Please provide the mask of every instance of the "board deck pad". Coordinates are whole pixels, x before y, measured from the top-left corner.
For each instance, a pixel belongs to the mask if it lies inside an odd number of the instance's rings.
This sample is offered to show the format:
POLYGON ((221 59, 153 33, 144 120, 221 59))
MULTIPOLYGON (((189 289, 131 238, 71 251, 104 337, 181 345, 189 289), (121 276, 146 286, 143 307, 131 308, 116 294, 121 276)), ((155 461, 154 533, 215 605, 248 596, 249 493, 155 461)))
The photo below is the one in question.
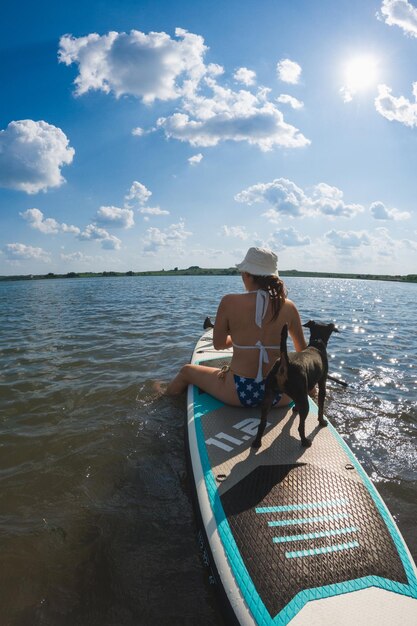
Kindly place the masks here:
MULTIPOLYGON (((417 624, 417 582, 415 565, 393 520, 365 472, 331 424, 326 429, 318 426, 316 405, 311 401, 305 434, 314 442, 310 448, 302 448, 298 432, 298 418, 290 408, 275 408, 270 411, 261 449, 254 451, 251 446, 259 421, 259 409, 227 406, 193 386, 189 393, 188 428, 192 430, 190 445, 195 442, 193 466, 201 465, 201 481, 195 473, 200 505, 206 512, 206 534, 210 545, 214 518, 220 550, 214 543, 211 549, 220 580, 228 568, 237 590, 230 601, 236 607, 240 598, 245 607, 238 610, 237 623, 285 626, 310 602, 373 588, 383 590, 398 600, 397 624, 417 624), (402 622, 404 610, 409 611, 407 621, 402 622)), ((206 333, 197 345, 192 362, 219 367, 231 360, 230 351, 217 355, 211 344, 211 333, 206 333)), ((351 624, 366 623, 370 626, 375 622, 353 615, 351 624)))

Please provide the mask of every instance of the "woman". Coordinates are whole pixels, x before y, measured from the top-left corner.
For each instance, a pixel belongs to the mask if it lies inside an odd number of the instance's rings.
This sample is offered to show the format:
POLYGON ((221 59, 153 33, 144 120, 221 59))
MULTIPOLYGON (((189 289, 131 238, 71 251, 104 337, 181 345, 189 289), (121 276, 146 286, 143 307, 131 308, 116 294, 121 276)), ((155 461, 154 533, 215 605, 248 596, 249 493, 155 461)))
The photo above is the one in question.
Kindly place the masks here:
MULTIPOLYGON (((294 303, 287 299, 284 284, 279 278, 277 266, 277 256, 270 250, 254 247, 249 249, 243 261, 236 266, 240 271, 247 293, 239 294, 230 294, 223 297, 218 308, 213 334, 213 344, 215 349, 220 350, 233 346, 233 354, 230 367, 221 369, 200 365, 184 365, 168 387, 165 393, 175 395, 184 392, 189 384, 193 384, 227 404, 235 406, 257 406, 263 399, 265 377, 280 353, 279 348, 282 327, 286 323, 296 351, 301 351, 307 346, 304 336, 298 311, 294 303)), ((284 394, 276 398, 276 406, 287 405, 291 400, 284 394)))

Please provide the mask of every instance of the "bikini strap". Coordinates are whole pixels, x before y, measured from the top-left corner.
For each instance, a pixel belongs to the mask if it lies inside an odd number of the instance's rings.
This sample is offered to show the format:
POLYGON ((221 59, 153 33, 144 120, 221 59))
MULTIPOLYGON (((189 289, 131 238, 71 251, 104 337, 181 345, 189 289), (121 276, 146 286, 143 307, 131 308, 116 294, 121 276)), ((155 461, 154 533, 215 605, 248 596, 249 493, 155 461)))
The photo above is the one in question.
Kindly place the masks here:
POLYGON ((255 381, 256 383, 260 383, 263 379, 263 363, 269 363, 269 359, 266 347, 262 343, 259 339, 255 345, 259 350, 259 355, 258 370, 257 375, 255 381))
POLYGON ((262 322, 266 314, 269 303, 269 294, 264 290, 260 289, 256 291, 256 301, 255 318, 255 322, 258 327, 262 329, 262 322))

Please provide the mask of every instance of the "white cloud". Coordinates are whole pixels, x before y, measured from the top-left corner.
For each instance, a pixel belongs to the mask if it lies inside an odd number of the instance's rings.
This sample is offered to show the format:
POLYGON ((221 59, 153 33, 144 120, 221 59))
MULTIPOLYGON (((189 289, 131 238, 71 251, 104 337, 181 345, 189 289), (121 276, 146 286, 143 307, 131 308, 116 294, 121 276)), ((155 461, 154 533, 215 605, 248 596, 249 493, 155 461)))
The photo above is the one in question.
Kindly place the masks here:
POLYGON ((198 164, 202 161, 203 157, 204 156, 200 153, 197 154, 193 156, 188 159, 189 164, 193 166, 198 164))
POLYGON ((170 213, 169 211, 160 209, 159 207, 143 207, 137 210, 142 214, 147 215, 169 215, 170 213))
POLYGON ((141 137, 152 133, 156 131, 158 129, 155 127, 151 127, 147 129, 144 129, 140 127, 136 127, 132 129, 131 134, 136 137, 141 137))
POLYGON ((86 264, 91 264, 93 261, 98 260, 97 257, 93 257, 89 255, 86 255, 78 250, 77 252, 69 253, 67 254, 63 253, 59 254, 61 259, 67 262, 76 262, 86 264))
POLYGON ((49 253, 38 247, 34 247, 20 243, 11 243, 5 245, 4 250, 6 257, 10 260, 39 260, 45 262, 50 261, 49 253))
POLYGON ((415 37, 417 37, 417 8, 411 4, 408 0, 383 0, 381 8, 381 14, 387 24, 399 26, 408 35, 415 37))
POLYGON ((378 220, 396 220, 396 221, 409 219, 411 216, 411 214, 407 212, 401 212, 394 208, 389 210, 382 202, 378 201, 371 204, 370 211, 374 218, 378 220))
POLYGON ((161 118, 157 121, 157 125, 164 129, 166 136, 187 142, 194 146, 215 146, 221 141, 229 140, 234 141, 246 141, 250 144, 257 145, 262 151, 267 151, 276 146, 291 148, 304 147, 311 143, 297 128, 285 122, 282 113, 272 102, 268 101, 269 89, 261 89, 255 94, 245 90, 235 91, 221 87, 212 79, 208 79, 204 82, 212 92, 212 97, 208 97, 195 95, 184 101, 183 106, 186 113, 176 113, 167 118, 161 118))
POLYGON ((274 207, 263 214, 270 222, 278 222, 282 216, 298 217, 319 215, 331 217, 352 217, 364 210, 361 205, 344 203, 342 191, 325 183, 321 183, 313 187, 309 194, 288 179, 280 178, 268 183, 260 183, 252 186, 234 196, 236 201, 251 205, 255 203, 266 202, 274 207))
POLYGON ((277 65, 277 74, 279 79, 284 82, 291 84, 298 84, 299 82, 302 70, 301 66, 296 62, 286 58, 279 61, 277 65))
POLYGON ((237 238, 243 240, 244 240, 248 239, 249 235, 245 229, 245 227, 239 226, 231 226, 223 225, 222 228, 222 233, 224 236, 237 238))
POLYGON ((256 82, 256 73, 253 71, 245 67, 241 67, 236 70, 233 76, 236 81, 241 83, 247 86, 253 86, 256 82))
POLYGON ((272 239, 273 246, 280 248, 295 247, 305 246, 310 245, 311 241, 308 236, 303 236, 297 231, 292 227, 288 227, 276 230, 273 234, 272 239))
MULTIPOLYGON (((268 183, 262 183, 256 184, 238 193, 234 198, 236 201, 251 205, 254 203, 267 202, 275 207, 275 214, 277 209, 280 214, 292 216, 293 217, 300 216, 304 208, 307 204, 307 198, 302 189, 298 187, 291 180, 280 178, 268 183)), ((268 213, 272 217, 273 213, 268 213)))
POLYGON ((133 210, 126 208, 120 208, 112 206, 102 206, 97 210, 95 218, 95 223, 105 226, 110 226, 128 229, 134 226, 134 217, 133 210))
MULTIPOLYGON (((150 105, 156 98, 163 100, 181 99, 176 112, 170 116, 160 118, 152 130, 163 129, 167 138, 173 138, 189 143, 194 146, 214 146, 224 140, 245 141, 258 146, 263 150, 269 150, 276 146, 291 147, 301 147, 311 144, 297 128, 285 122, 282 112, 272 103, 268 101, 269 90, 264 88, 253 94, 246 90, 235 91, 221 87, 216 81, 223 72, 223 67, 216 64, 205 65, 204 56, 207 50, 202 37, 177 28, 175 40, 165 33, 131 31, 130 34, 113 32, 103 36, 92 34, 79 38, 66 35, 61 38, 59 55, 60 61, 67 64, 78 63, 79 73, 76 79, 76 94, 81 95, 92 89, 113 93, 118 97, 124 94, 134 95, 150 105)), ((234 76, 248 86, 254 83, 255 73, 245 68, 239 68, 234 76)), ((296 75, 295 66, 301 70, 297 64, 291 63, 286 72, 296 75)), ((139 127, 132 131, 137 136, 143 135, 146 131, 139 127)))
POLYGON ((19 214, 30 224, 31 228, 33 228, 45 234, 56 234, 60 232, 76 234, 79 234, 80 230, 78 227, 57 222, 54 218, 44 218, 44 214, 37 208, 31 208, 19 214))
POLYGON ((292 108, 296 110, 300 109, 304 107, 304 103, 296 98, 291 96, 287 94, 282 94, 276 98, 276 101, 283 104, 287 104, 292 108))
POLYGON ((135 180, 132 184, 128 194, 125 197, 126 202, 133 201, 138 203, 142 205, 146 203, 152 194, 152 192, 147 189, 145 185, 135 180))
POLYGON ((203 60, 207 48, 202 37, 177 28, 175 32, 176 40, 163 32, 152 32, 148 34, 135 30, 125 33, 111 32, 102 36, 94 33, 78 38, 68 35, 60 38, 59 60, 67 65, 78 64, 79 73, 75 81, 77 95, 81 95, 91 90, 100 90, 106 93, 112 92, 118 97, 127 94, 142 98, 145 103, 152 103, 155 99, 166 100, 175 99, 195 89, 202 76, 211 71, 215 73, 219 71, 219 66, 205 67, 203 60))
POLYGON ((314 211, 321 215, 350 218, 363 211, 363 206, 356 204, 346 204, 343 199, 343 192, 336 187, 323 183, 321 183, 313 187, 313 192, 310 199, 311 206, 314 211))
POLYGON ((0 131, 0 186, 23 191, 29 194, 34 194, 52 187, 58 187, 66 181, 61 174, 61 167, 71 163, 75 152, 73 148, 69 146, 69 140, 61 129, 49 124, 44 121, 21 120, 10 122, 6 129, 0 131))
POLYGON ((413 82, 412 91, 414 98, 414 103, 402 96, 396 97, 391 95, 392 90, 387 85, 378 85, 378 95, 375 100, 375 105, 376 109, 382 116, 391 121, 397 121, 407 126, 412 127, 417 126, 417 82, 413 82))
POLYGON ((411 250, 417 252, 417 242, 416 240, 402 239, 401 242, 405 249, 411 250))
POLYGON ((347 231, 341 231, 331 230, 324 234, 327 241, 338 250, 346 251, 363 246, 367 246, 371 245, 371 239, 365 232, 347 231))
POLYGON ((183 242, 193 234, 185 229, 185 223, 182 221, 176 224, 172 224, 164 230, 152 227, 146 231, 146 236, 144 240, 144 252, 153 255, 162 248, 172 248, 181 249, 183 242))
POLYGON ((121 243, 120 239, 114 236, 109 234, 105 229, 99 227, 94 224, 90 224, 78 235, 78 239, 82 241, 95 240, 100 241, 101 247, 104 249, 120 249, 121 243))

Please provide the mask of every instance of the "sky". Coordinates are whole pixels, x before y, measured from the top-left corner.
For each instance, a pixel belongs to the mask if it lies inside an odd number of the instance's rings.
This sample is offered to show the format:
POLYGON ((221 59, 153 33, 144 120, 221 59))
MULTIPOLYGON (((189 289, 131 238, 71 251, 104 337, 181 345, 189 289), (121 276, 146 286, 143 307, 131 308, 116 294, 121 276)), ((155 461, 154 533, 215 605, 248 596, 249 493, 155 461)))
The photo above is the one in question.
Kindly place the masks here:
POLYGON ((241 261, 250 246, 269 247, 279 255, 279 269, 404 275, 417 272, 417 2, 406 0, 263 0, 183 1, 80 0, 64 3, 23 0, 3 8, 0 32, 0 275, 115 271, 122 272, 198 267, 229 267, 241 261))

